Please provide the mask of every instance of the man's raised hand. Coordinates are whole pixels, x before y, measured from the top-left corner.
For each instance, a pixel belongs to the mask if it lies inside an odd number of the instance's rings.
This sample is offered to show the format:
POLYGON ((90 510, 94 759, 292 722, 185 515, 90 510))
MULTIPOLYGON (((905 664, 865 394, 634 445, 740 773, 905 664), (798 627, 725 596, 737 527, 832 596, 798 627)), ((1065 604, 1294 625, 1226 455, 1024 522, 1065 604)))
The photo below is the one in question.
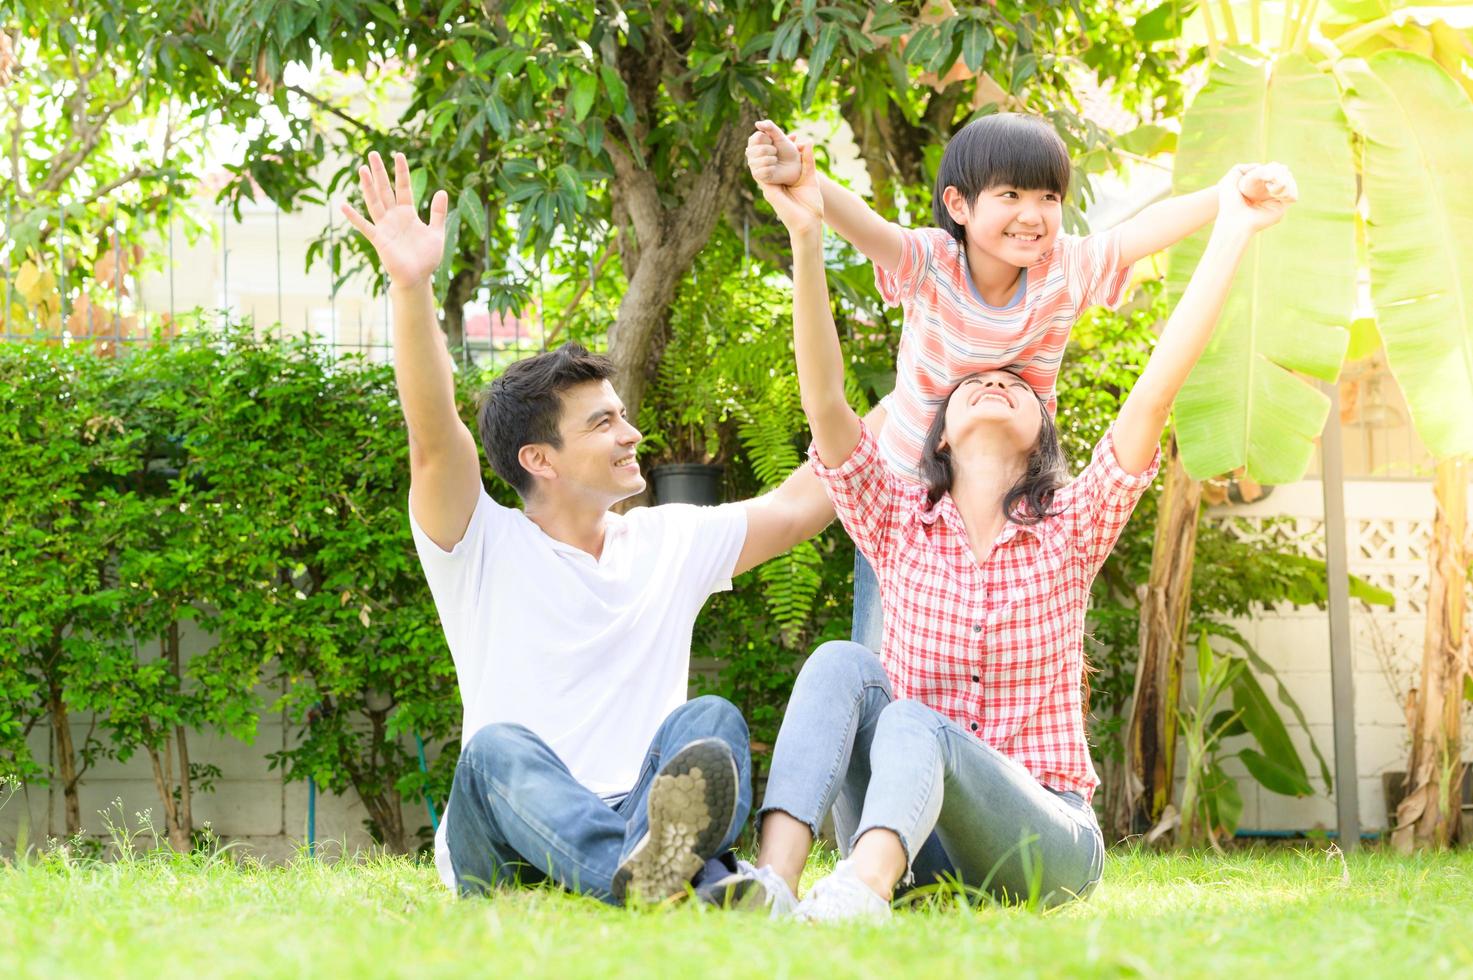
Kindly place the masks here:
POLYGON ((345 202, 341 207, 342 213, 372 243, 395 288, 414 287, 428 282, 442 261, 449 199, 445 191, 437 191, 432 199, 428 224, 420 220, 416 210, 407 161, 402 153, 393 153, 395 173, 392 185, 381 157, 377 152, 370 152, 368 165, 359 167, 360 188, 371 221, 345 202))

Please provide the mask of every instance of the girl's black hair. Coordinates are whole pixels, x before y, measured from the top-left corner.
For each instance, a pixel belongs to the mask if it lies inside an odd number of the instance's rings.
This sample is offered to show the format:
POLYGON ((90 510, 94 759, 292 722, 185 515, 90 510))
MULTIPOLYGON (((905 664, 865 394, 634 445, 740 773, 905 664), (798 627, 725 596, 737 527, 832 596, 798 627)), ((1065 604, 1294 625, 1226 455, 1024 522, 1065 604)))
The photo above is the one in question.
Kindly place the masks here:
POLYGON ((1071 173, 1071 164, 1066 146, 1052 125, 1040 117, 1014 113, 998 113, 978 118, 967 124, 948 141, 939 166, 933 197, 933 217, 936 224, 959 242, 965 241, 965 228, 950 216, 942 195, 947 186, 955 187, 970 205, 987 188, 1005 184, 1021 190, 1050 190, 1062 198, 1067 194, 1071 173))
MULTIPOLYGON (((1009 490, 1003 501, 1003 511, 1007 520, 1024 525, 1036 524, 1053 515, 1050 510, 1055 492, 1069 481, 1067 462, 1059 442, 1057 428, 1044 403, 1035 393, 1042 421, 1038 439, 1029 455, 1025 472, 1009 490)), ((946 409, 951 398, 969 378, 954 387, 937 411, 926 437, 919 463, 920 476, 928 491, 928 503, 933 506, 951 489, 954 479, 951 447, 940 445, 945 426, 946 409)))

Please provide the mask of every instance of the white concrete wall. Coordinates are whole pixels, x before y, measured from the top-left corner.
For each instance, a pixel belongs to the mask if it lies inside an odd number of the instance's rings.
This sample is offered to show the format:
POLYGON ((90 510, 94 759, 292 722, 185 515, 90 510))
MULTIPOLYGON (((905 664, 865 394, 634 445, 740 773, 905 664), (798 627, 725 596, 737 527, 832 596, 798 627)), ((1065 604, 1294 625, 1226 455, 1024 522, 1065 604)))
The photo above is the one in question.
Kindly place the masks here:
MULTIPOLYGON (((306 839, 308 789, 306 782, 285 782, 280 770, 269 769, 268 753, 283 750, 299 740, 299 730, 281 713, 263 713, 254 740, 248 744, 223 736, 191 730, 187 735, 191 762, 217 765, 222 773, 212 793, 195 793, 192 804, 196 829, 207 825, 228 841, 237 841, 264 861, 289 859, 306 839)), ((78 788, 84 836, 106 838, 109 824, 141 828, 140 812, 151 811, 152 824, 163 834, 164 821, 148 755, 141 751, 125 762, 100 758, 84 775, 78 788)), ((32 845, 66 836, 64 800, 60 787, 30 786, 10 795, 0 790, 0 854, 12 852, 23 826, 32 845)), ((372 845, 363 825, 367 813, 355 794, 339 796, 318 792, 316 799, 316 839, 330 842, 329 853, 346 844, 350 850, 372 845)), ((28 741, 33 755, 44 770, 51 770, 54 750, 51 725, 42 722, 32 732, 28 741)), ((186 659, 204 650, 211 640, 184 623, 180 647, 186 659)), ((74 747, 80 748, 93 722, 89 714, 76 714, 69 719, 74 747)), ((411 827, 428 820, 422 806, 405 803, 405 819, 411 827)), ((263 686, 256 692, 268 707, 281 693, 279 688, 263 686)))

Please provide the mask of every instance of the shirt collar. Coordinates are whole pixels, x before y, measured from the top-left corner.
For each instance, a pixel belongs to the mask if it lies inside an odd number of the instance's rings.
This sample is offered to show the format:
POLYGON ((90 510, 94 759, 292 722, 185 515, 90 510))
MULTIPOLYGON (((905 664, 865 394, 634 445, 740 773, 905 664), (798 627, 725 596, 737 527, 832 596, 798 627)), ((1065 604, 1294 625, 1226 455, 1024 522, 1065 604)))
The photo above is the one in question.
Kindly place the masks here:
MULTIPOLYGON (((965 537, 966 533, 965 525, 950 493, 943 494, 934 506, 927 506, 926 498, 922 496, 917 508, 916 517, 922 524, 933 525, 939 520, 957 534, 965 537)), ((1024 533, 1036 539, 1041 539, 1041 524, 1021 524, 1009 520, 1004 525, 994 543, 994 547, 1004 544, 1020 533, 1024 533)))

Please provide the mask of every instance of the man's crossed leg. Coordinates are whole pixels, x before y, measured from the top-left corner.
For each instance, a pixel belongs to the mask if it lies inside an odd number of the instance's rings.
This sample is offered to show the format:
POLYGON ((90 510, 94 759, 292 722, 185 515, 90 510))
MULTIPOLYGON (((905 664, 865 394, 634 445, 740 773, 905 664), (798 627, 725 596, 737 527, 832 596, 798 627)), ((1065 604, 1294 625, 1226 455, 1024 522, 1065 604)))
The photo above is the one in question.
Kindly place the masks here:
POLYGON ((562 760, 537 736, 520 724, 489 724, 476 733, 462 750, 447 810, 449 850, 460 894, 475 894, 497 884, 534 883, 550 879, 569 891, 588 894, 615 905, 627 900, 658 901, 691 886, 709 893, 725 881, 738 879, 730 851, 748 816, 751 804, 750 737, 739 710, 721 698, 706 695, 674 709, 656 732, 634 788, 622 799, 610 804, 576 781, 562 760))

